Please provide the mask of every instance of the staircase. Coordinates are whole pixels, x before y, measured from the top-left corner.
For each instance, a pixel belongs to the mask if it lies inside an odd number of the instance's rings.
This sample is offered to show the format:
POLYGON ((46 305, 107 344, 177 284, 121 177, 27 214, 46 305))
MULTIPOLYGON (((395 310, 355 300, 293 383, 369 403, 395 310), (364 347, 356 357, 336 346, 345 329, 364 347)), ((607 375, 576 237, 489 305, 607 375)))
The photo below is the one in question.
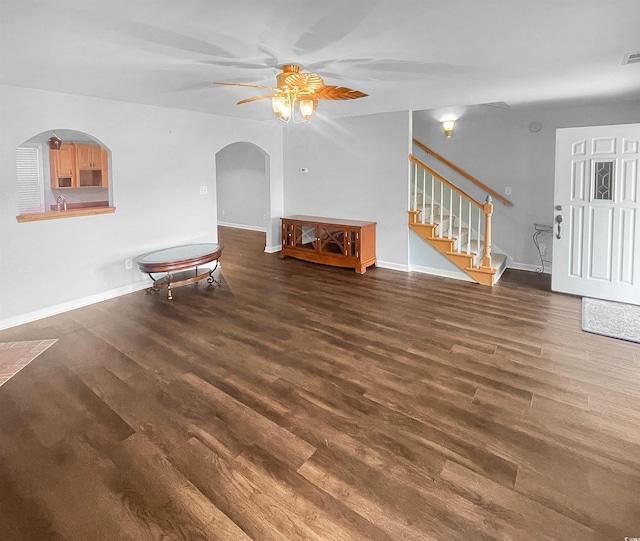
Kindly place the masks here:
MULTIPOLYGON (((412 154, 409 157, 412 167, 411 200, 409 213, 409 227, 474 280, 483 285, 493 286, 499 279, 506 267, 506 258, 505 254, 491 253, 491 236, 493 207, 492 198, 490 194, 484 203, 480 203, 412 154)), ((425 146, 420 143, 421 147, 426 150, 425 146)), ((456 167, 457 172, 463 171, 456 167)), ((478 182, 484 188, 488 188, 478 182)))

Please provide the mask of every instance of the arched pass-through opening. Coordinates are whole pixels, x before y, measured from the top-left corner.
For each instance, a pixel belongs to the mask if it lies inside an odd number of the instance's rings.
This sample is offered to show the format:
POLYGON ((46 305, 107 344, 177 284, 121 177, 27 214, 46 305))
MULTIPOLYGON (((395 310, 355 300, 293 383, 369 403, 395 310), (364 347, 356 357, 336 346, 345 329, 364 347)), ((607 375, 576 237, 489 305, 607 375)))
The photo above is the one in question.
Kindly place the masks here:
POLYGON ((226 146, 216 153, 216 184, 217 220, 219 225, 265 232, 270 221, 270 199, 269 195, 270 177, 269 155, 259 147, 252 143, 244 142, 237 142, 226 146))
MULTIPOLYGON (((68 129, 55 129, 40 133, 23 142, 16 150, 17 188, 18 199, 17 212, 20 219, 62 210, 55 205, 64 200, 64 210, 80 209, 107 208, 113 207, 110 163, 111 158, 109 149, 99 140, 87 133, 68 129)), ((71 216, 71 213, 58 213, 59 217, 71 216)))

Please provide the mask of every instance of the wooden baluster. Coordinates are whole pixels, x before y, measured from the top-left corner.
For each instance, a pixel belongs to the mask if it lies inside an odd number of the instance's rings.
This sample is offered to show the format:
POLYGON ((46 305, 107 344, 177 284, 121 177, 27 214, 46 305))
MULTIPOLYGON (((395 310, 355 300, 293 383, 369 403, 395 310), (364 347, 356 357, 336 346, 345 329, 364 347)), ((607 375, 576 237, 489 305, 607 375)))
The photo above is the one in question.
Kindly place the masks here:
POLYGON ((450 239, 452 238, 452 224, 453 218, 452 214, 453 200, 453 189, 449 188, 450 192, 449 211, 449 216, 448 231, 447 238, 450 239))
POLYGON ((485 225, 484 254, 482 261, 482 266, 491 268, 491 238, 492 234, 491 227, 491 221, 493 210, 492 198, 489 194, 483 207, 486 222, 485 225))
POLYGON ((412 210, 416 211, 417 210, 417 183, 418 167, 416 163, 414 166, 414 197, 412 210))
POLYGON ((468 206, 468 231, 467 248, 466 253, 469 254, 470 252, 471 245, 472 231, 472 206, 471 201, 467 200, 468 206))
MULTIPOLYGON (((478 224, 476 238, 476 255, 480 254, 479 253, 480 251, 480 244, 482 225, 481 218, 482 220, 482 209, 478 207, 478 224)), ((474 266, 478 266, 477 258, 477 255, 474 259, 474 266)))
POLYGON ((423 169, 423 179, 422 200, 422 223, 425 224, 425 220, 426 200, 425 202, 426 194, 426 170, 423 169))
POLYGON ((431 192, 430 213, 430 224, 434 224, 434 194, 435 182, 435 178, 433 174, 431 174, 431 192))
POLYGON ((462 218, 462 197, 463 196, 459 195, 459 199, 458 220, 458 238, 457 253, 461 253, 461 246, 462 218))
POLYGON ((440 188, 441 186, 440 195, 440 223, 438 227, 439 234, 438 235, 439 238, 442 238, 443 213, 444 189, 444 183, 440 182, 440 188))

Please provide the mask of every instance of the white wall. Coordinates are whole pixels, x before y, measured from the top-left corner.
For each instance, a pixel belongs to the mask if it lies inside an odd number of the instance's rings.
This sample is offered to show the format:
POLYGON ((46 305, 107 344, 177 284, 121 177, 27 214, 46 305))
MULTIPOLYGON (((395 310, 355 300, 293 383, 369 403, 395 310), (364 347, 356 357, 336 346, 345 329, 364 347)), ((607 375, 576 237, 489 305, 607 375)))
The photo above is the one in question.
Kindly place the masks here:
POLYGON ((308 124, 286 126, 284 130, 285 180, 285 215, 298 214, 377 222, 377 257, 380 265, 408 269, 408 234, 407 219, 410 113, 405 111, 345 118, 334 120, 314 119, 308 124), (308 174, 301 173, 300 168, 308 168, 308 174))
POLYGON ((196 113, 0 85, 0 259, 0 328, 9 326, 96 299, 140 288, 148 279, 137 270, 125 270, 124 260, 153 249, 184 243, 217 240, 215 154, 220 148, 237 141, 252 142, 269 153, 271 215, 267 230, 268 241, 278 245, 283 202, 281 128, 275 123, 246 121, 196 113), (92 135, 111 150, 113 201, 118 210, 114 214, 23 223, 16 222, 17 206, 15 148, 36 134, 55 128, 78 130, 92 135), (208 185, 208 196, 198 195, 201 185, 208 185))
POLYGON ((269 212, 269 199, 268 156, 260 149, 254 145, 246 143, 235 143, 220 150, 216 156, 217 206, 219 222, 231 225, 236 225, 259 230, 264 230, 267 224, 269 212))
MULTIPOLYGON (((631 123, 640 121, 640 100, 623 102, 604 102, 589 104, 566 104, 521 106, 508 109, 489 106, 462 107, 415 112, 413 121, 415 137, 503 195, 506 186, 512 187, 512 195, 507 197, 514 203, 514 207, 507 207, 494 200, 493 242, 512 257, 516 265, 534 268, 541 263, 532 241, 534 223, 552 223, 553 215, 555 149, 555 132, 557 128, 598 125, 631 123), (450 114, 459 118, 451 138, 445 139, 440 120, 450 114), (534 121, 540 123, 543 128, 537 132, 529 131, 529 124, 534 121)), ((484 199, 484 194, 473 188, 433 160, 429 160, 423 152, 416 148, 415 154, 477 197, 484 199)), ((552 253, 549 244, 546 252, 552 253)))

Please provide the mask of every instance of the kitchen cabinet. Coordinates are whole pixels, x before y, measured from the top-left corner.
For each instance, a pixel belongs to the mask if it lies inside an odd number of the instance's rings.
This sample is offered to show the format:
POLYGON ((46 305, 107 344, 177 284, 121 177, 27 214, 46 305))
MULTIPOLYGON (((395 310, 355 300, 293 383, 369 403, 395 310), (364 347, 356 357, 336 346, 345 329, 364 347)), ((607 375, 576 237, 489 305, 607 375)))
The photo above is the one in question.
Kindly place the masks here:
POLYGON ((56 150, 50 150, 49 154, 50 158, 51 184, 52 188, 56 189, 61 188, 71 188, 77 186, 76 148, 73 143, 62 143, 60 149, 56 150))
POLYGON ((281 259, 288 256, 313 262, 342 267, 354 268, 357 273, 363 274, 367 267, 376 263, 376 222, 370 222, 316 217, 310 216, 297 215, 289 217, 282 218, 282 249, 280 255, 281 259))
POLYGON ((102 157, 103 149, 97 145, 76 143, 76 153, 78 168, 81 169, 102 169, 102 164, 103 160, 102 157))
POLYGON ((76 155, 78 171, 78 187, 107 187, 107 170, 108 172, 106 150, 97 145, 76 143, 76 155))
POLYGON ((108 158, 106 150, 98 145, 74 142, 62 143, 60 150, 50 150, 51 184, 54 189, 63 188, 108 187, 108 158))

